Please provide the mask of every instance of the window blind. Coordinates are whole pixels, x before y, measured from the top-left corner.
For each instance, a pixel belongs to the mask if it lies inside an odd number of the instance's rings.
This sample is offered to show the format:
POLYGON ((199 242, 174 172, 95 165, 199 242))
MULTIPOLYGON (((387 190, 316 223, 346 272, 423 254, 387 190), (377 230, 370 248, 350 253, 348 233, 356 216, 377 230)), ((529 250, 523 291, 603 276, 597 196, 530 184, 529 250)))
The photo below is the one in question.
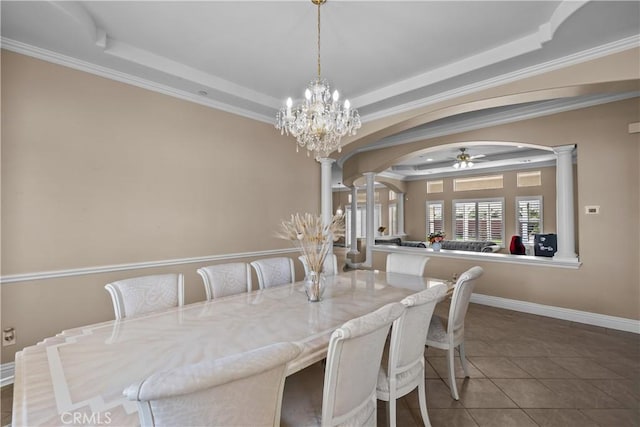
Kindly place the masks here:
POLYGON ((504 240, 504 200, 474 200, 454 201, 454 236, 455 240, 469 241, 482 240, 492 241, 501 245, 504 240))
POLYGON ((533 243, 533 234, 538 234, 542 232, 542 197, 540 196, 530 198, 517 198, 516 201, 517 227, 518 232, 522 238, 523 243, 533 243))

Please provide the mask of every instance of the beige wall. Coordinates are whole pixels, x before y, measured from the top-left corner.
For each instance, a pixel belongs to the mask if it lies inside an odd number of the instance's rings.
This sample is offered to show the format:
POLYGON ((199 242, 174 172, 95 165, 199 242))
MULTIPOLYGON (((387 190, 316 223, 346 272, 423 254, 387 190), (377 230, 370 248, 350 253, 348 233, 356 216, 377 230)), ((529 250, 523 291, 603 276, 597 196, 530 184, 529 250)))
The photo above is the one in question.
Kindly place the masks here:
MULTIPOLYGON (((319 211, 320 167, 304 155, 296 155, 292 140, 281 136, 269 125, 59 66, 2 51, 2 275, 288 248, 288 243, 273 238, 278 222, 294 211, 319 211)), ((372 152, 354 169, 389 162, 407 152, 448 143, 475 140, 503 140, 550 146, 576 143, 578 147, 577 179, 578 235, 582 266, 577 270, 485 263, 486 274, 476 290, 480 293, 640 320, 640 246, 640 176, 637 165, 640 158, 638 134, 628 135, 627 125, 640 119, 638 99, 631 100, 372 152), (584 205, 602 205, 600 216, 584 216, 584 205)), ((2 327, 16 326, 18 345, 2 348, 2 362, 12 361, 14 351, 67 328, 112 319, 113 313, 104 284, 120 278, 153 273, 178 271, 186 273, 187 303, 204 299, 201 282, 194 272, 201 262, 168 267, 115 272, 1 284, 2 327)), ((444 277, 472 266, 471 262, 433 258, 428 265, 428 273, 444 277)), ((415 204, 411 195, 404 206, 409 218, 418 215, 424 228, 424 199, 415 204)), ((408 220, 404 224, 411 234, 425 234, 408 220)))
MULTIPOLYGON (((490 108, 529 102, 601 93, 612 93, 638 90, 640 48, 636 47, 624 51, 535 75, 530 77, 476 91, 459 97, 451 97, 437 102, 427 102, 424 106, 408 111, 364 123, 356 136, 345 139, 341 156, 348 155, 359 148, 383 138, 417 126, 451 116, 490 108)), ((357 159, 351 158, 344 163, 342 182, 348 185, 361 173, 374 170, 368 161, 371 157, 357 159)))
MULTIPOLYGON (((517 171, 512 171, 493 173, 478 171, 478 176, 503 174, 503 189, 453 192, 453 177, 442 178, 444 188, 443 193, 426 194, 427 180, 413 181, 409 183, 405 201, 405 229, 409 240, 426 240, 426 201, 444 201, 444 213, 445 231, 449 239, 453 238, 452 200, 463 199, 498 198, 503 197, 505 201, 504 219, 505 225, 505 249, 501 250, 502 253, 509 253, 509 245, 511 236, 517 234, 515 218, 516 218, 515 199, 520 196, 543 196, 543 232, 550 233, 556 233, 555 167, 546 167, 529 170, 540 170, 542 177, 542 186, 518 188, 516 184, 517 171)), ((439 181, 441 178, 434 178, 439 181)))
MULTIPOLYGON (((293 140, 279 135, 270 123, 263 123, 2 50, 2 276, 7 275, 288 248, 289 243, 273 237, 280 220, 295 212, 319 212, 320 168, 315 161, 295 152, 293 140)), ((111 303, 103 285, 112 280, 159 272, 185 272, 187 303, 204 299, 201 281, 194 270, 202 264, 187 264, 178 266, 2 284, 2 327, 16 327, 18 345, 2 348, 2 363, 12 360, 14 351, 67 328, 113 319, 111 303)))
MULTIPOLYGON (((546 146, 577 144, 576 182, 577 194, 576 212, 579 255, 582 265, 578 270, 492 263, 481 263, 487 273, 475 291, 483 294, 633 319, 640 319, 640 249, 638 236, 640 225, 640 212, 639 203, 640 169, 638 165, 640 146, 638 134, 628 134, 628 123, 637 122, 640 115, 638 98, 603 105, 434 139, 363 154, 371 157, 363 161, 369 163, 377 159, 384 164, 409 152, 445 144, 466 141, 509 141, 546 146), (585 205, 601 205, 601 215, 584 215, 585 205)), ((413 238, 424 234, 424 189, 418 182, 409 186, 412 195, 405 203, 406 220, 405 228, 413 238)), ((445 276, 469 267, 473 263, 442 258, 433 258, 426 267, 429 274, 445 276)), ((551 231, 550 224, 545 222, 545 230, 551 231)), ((378 262, 377 267, 382 269, 384 264, 378 262)))

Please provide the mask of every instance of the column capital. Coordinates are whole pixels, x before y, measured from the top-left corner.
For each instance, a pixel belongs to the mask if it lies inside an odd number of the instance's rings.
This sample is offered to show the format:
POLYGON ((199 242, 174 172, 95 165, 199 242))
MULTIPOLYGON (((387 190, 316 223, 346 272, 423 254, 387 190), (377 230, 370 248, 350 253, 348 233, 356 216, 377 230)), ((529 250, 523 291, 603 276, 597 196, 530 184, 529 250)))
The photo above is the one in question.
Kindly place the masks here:
POLYGON ((332 158, 322 158, 318 161, 322 164, 331 164, 335 162, 336 160, 332 158))
POLYGON ((552 147, 553 150, 555 154, 572 153, 575 148, 576 148, 575 144, 570 144, 572 145, 567 145, 552 147))

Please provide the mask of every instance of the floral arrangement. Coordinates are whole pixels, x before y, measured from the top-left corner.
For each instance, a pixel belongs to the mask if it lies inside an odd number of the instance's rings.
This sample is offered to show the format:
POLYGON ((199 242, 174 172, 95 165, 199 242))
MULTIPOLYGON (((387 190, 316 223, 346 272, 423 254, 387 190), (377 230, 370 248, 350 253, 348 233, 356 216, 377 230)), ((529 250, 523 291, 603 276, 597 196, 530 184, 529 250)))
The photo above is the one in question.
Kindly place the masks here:
POLYGON ((380 226, 377 231, 380 233, 384 233, 386 231, 386 227, 384 226, 380 226))
POLYGON ((331 222, 325 225, 321 216, 315 216, 309 213, 301 214, 297 213, 288 221, 282 221, 281 225, 281 229, 277 236, 282 239, 291 241, 301 252, 306 258, 310 271, 322 272, 325 259, 331 247, 331 242, 339 239, 344 236, 344 215, 334 215, 331 222))
POLYGON ((430 233, 427 237, 428 241, 432 244, 437 242, 441 242, 445 239, 446 235, 443 231, 438 231, 440 232, 436 232, 430 233))

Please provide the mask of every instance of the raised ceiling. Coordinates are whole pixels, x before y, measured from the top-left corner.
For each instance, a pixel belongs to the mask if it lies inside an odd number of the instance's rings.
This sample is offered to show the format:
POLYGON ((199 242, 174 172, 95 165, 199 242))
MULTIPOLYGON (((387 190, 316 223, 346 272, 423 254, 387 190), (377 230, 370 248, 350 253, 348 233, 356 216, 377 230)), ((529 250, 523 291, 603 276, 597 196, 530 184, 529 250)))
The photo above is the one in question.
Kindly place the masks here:
MULTIPOLYGON (((57 2, 53 1, 2 1, 2 47, 266 122, 273 122, 277 110, 287 96, 302 96, 303 90, 316 73, 316 7, 309 1, 204 1, 200 2, 112 1, 57 2)), ((322 75, 360 110, 364 122, 411 109, 464 88, 489 86, 493 82, 514 79, 636 46, 640 29, 640 2, 603 1, 351 1, 329 0, 322 8, 322 75)), ((415 129, 413 133, 373 144, 401 143, 430 129, 415 129)), ((398 167, 394 172, 409 177, 410 169, 398 167)), ((403 166, 416 165, 419 159, 406 161, 403 166)))

